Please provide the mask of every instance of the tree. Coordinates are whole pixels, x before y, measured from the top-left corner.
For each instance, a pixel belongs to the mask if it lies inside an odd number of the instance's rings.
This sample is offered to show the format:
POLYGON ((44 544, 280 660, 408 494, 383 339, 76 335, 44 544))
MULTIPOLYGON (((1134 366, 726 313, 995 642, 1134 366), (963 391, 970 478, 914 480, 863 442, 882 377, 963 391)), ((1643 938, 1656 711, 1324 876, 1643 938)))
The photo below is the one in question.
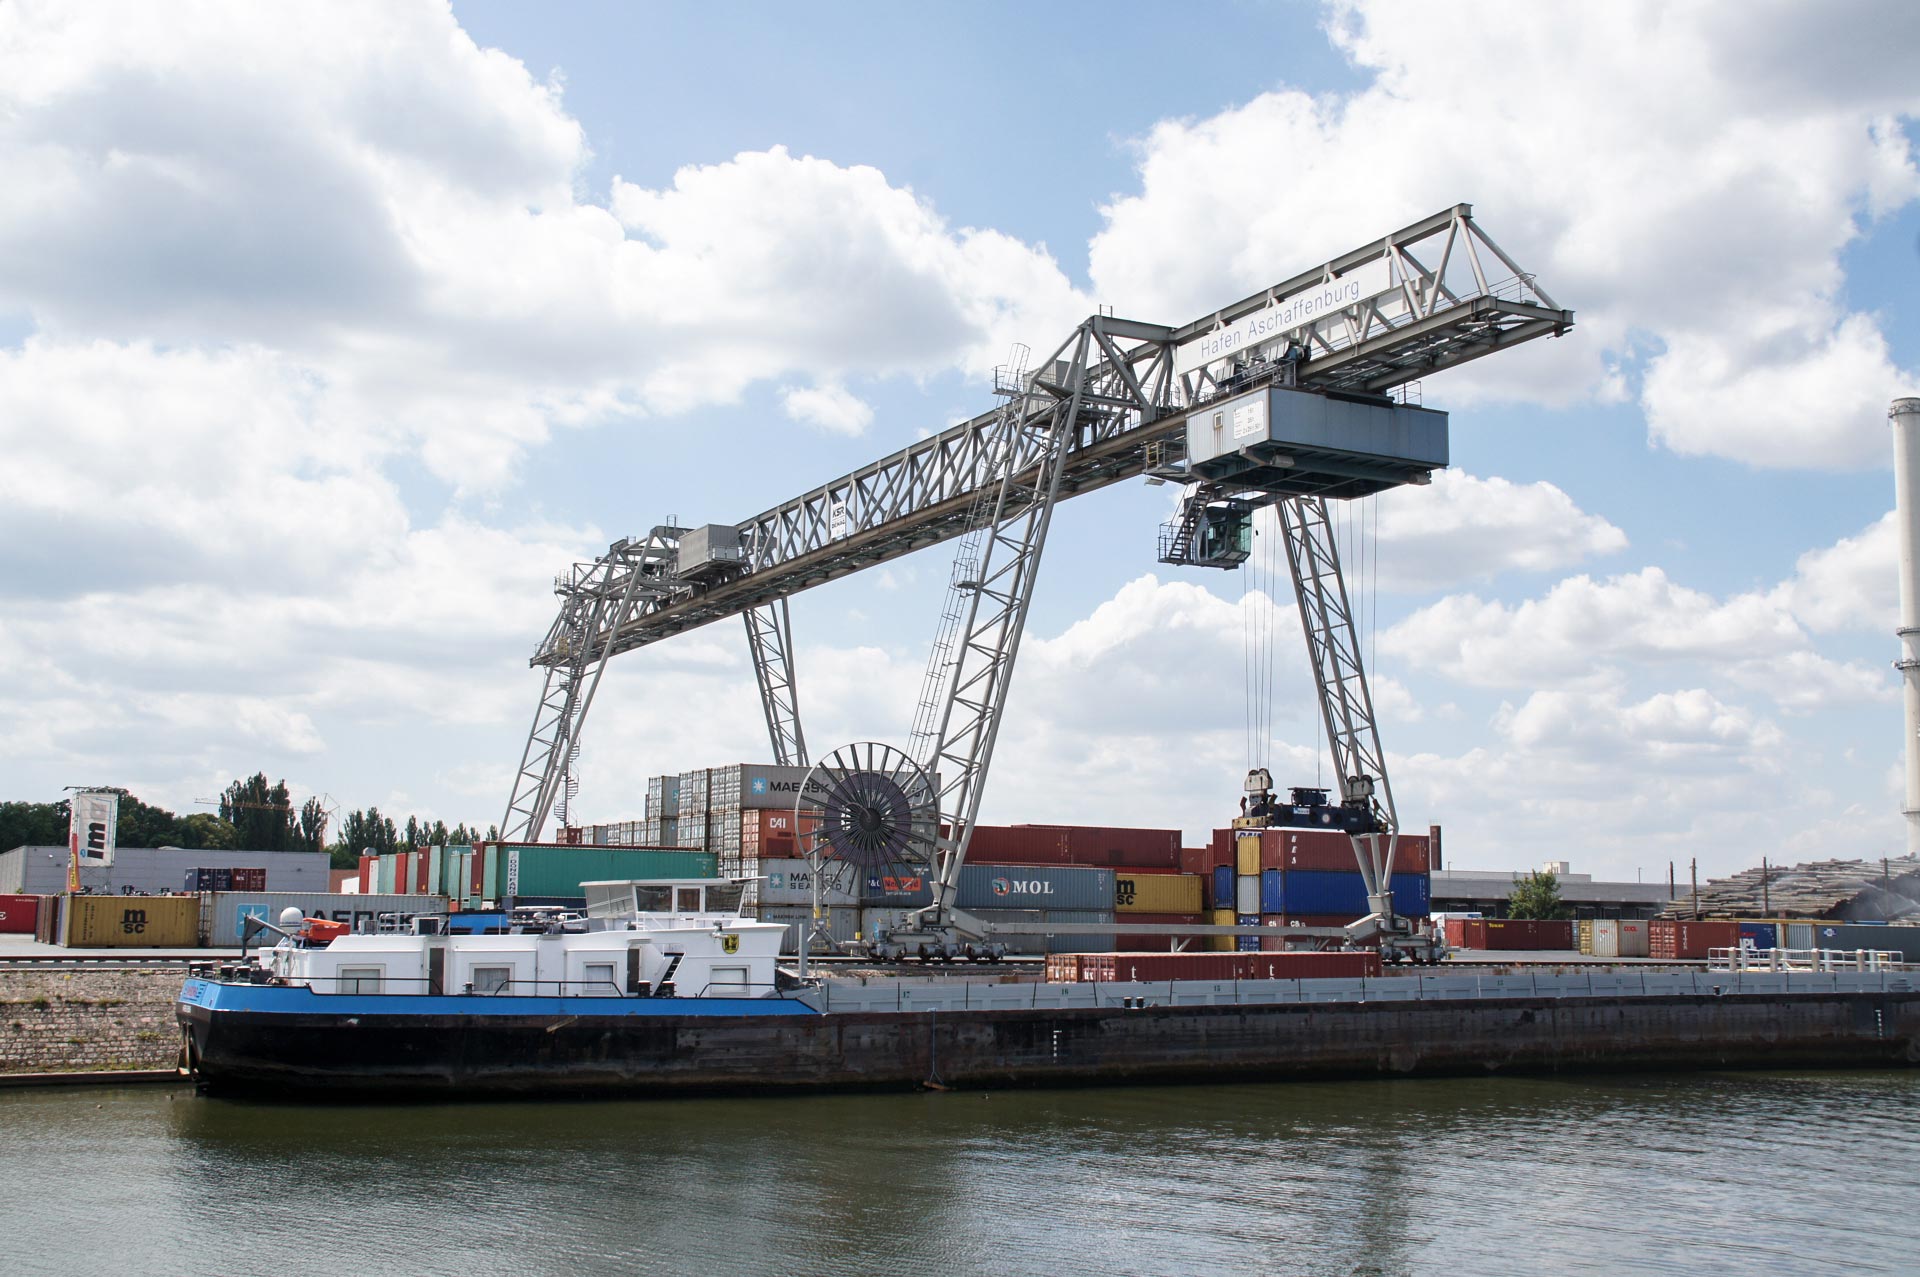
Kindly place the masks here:
POLYGON ((215 850, 233 850, 239 848, 239 833, 230 822, 210 813, 195 813, 180 819, 176 845, 187 848, 215 850))
POLYGON ((70 818, 68 801, 62 800, 54 803, 39 803, 18 801, 0 802, 0 851, 22 846, 64 846, 67 840, 70 818))
POLYGON ((237 829, 242 849, 276 851, 293 849, 296 840, 293 808, 285 781, 269 786, 264 773, 256 773, 253 777, 230 784, 220 798, 219 814, 237 829))
POLYGON ((1531 871, 1525 877, 1517 879, 1509 898, 1509 917, 1516 919, 1559 919, 1569 917, 1572 912, 1562 903, 1557 875, 1546 871, 1531 871))
POLYGON ((327 850, 325 835, 328 815, 320 798, 316 796, 308 799, 301 807, 294 839, 296 848, 301 851, 318 852, 327 850))
POLYGON ((358 856, 364 852, 379 855, 399 851, 400 842, 392 820, 381 815, 375 807, 363 811, 348 812, 341 820, 339 837, 331 849, 335 864, 341 867, 357 863, 358 856))

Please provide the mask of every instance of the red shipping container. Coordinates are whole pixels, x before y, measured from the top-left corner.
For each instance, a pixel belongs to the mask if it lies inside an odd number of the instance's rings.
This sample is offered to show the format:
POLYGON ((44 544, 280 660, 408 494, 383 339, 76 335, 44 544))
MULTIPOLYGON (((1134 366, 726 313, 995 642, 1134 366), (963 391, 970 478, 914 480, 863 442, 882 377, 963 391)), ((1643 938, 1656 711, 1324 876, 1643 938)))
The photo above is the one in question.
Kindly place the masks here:
MULTIPOLYGON (((1263 869, 1281 869, 1355 872, 1357 863, 1350 838, 1342 833, 1308 829, 1278 829, 1263 831, 1261 839, 1261 863, 1263 869)), ((1401 834, 1396 844, 1391 873, 1423 873, 1427 871, 1427 835, 1401 834)))
POLYGON ((1200 875, 1209 873, 1215 863, 1210 846, 1200 848, 1182 848, 1179 857, 1179 872, 1200 875))
POLYGON ((1575 949, 1575 924, 1569 920, 1447 919, 1445 925, 1447 944, 1453 948, 1492 951, 1570 950, 1575 949))
POLYGON ((0 896, 0 933, 16 933, 33 934, 36 929, 40 900, 40 896, 9 894, 0 896))
MULTIPOLYGON (((1187 950, 1195 950, 1204 946, 1210 938, 1203 936, 1174 936, 1130 933, 1121 932, 1114 935, 1114 951, 1169 952, 1177 945, 1187 950)), ((1116 915, 1116 923, 1151 924, 1203 925, 1211 922, 1208 917, 1198 914, 1150 914, 1127 913, 1116 915)))
POLYGON ((1674 960, 1707 958, 1709 950, 1737 948, 1740 944, 1739 923, 1731 921, 1678 920, 1654 920, 1649 923, 1649 949, 1651 957, 1674 960))
POLYGON ((1112 867, 1125 869, 1178 871, 1180 861, 1179 830, 1151 830, 1119 828, 1045 825, 978 826, 971 832, 968 860, 1015 865, 1112 867))
POLYGON ((414 859, 416 864, 415 877, 415 891, 420 894, 425 894, 429 892, 430 886, 429 878, 431 866, 430 852, 422 851, 415 853, 414 859))
POLYGON ((1080 954, 1054 954, 1046 956, 1045 979, 1051 983, 1069 983, 1078 982, 1080 978, 1080 954))
POLYGON ((1288 928, 1342 928, 1356 920, 1356 916, 1336 915, 1306 915, 1296 916, 1262 915, 1261 924, 1273 927, 1276 933, 1270 937, 1264 936, 1260 938, 1262 952, 1290 952, 1307 942, 1297 939, 1289 946, 1285 933, 1288 928))
POLYGON ((1079 954, 1079 979, 1086 981, 1135 981, 1352 978, 1381 975, 1382 967, 1379 954, 1370 950, 1324 953, 1236 953, 1222 952, 1079 954))
POLYGON ((358 872, 358 885, 360 893, 364 895, 373 893, 372 873, 377 863, 377 857, 369 855, 361 855, 359 859, 358 872))

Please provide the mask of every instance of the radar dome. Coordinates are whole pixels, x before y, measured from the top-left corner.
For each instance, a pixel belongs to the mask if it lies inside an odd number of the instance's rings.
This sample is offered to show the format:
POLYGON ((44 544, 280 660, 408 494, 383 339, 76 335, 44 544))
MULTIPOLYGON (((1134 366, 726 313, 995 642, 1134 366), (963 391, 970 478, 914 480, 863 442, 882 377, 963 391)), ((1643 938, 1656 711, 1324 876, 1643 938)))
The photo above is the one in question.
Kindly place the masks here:
POLYGON ((302 910, 297 907, 289 906, 279 914, 279 925, 283 928, 295 927, 302 922, 304 917, 302 910))

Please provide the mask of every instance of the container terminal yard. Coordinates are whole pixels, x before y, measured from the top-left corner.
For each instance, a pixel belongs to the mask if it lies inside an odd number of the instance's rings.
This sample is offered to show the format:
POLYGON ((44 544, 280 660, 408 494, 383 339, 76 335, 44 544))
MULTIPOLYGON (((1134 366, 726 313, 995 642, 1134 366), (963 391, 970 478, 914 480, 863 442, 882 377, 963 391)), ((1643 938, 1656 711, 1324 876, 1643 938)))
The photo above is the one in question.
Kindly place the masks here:
MULTIPOLYGON (((1757 908, 1741 884, 1596 884, 1561 862, 1572 918, 1497 917, 1512 875, 1448 871, 1440 826, 1417 831, 1397 809, 1329 504, 1429 481, 1448 461, 1448 417, 1408 392, 1417 379, 1573 327, 1573 317, 1458 204, 1182 325, 1092 316, 1038 361, 1018 347, 993 379, 1000 406, 737 523, 661 524, 558 576, 559 612, 530 660, 543 682, 495 842, 362 857, 352 893, 316 893, 318 867, 247 854, 113 848, 110 796, 76 794, 69 848, 19 847, 0 856, 5 928, 64 948, 238 946, 240 953, 194 963, 179 1000, 178 1067, 213 1089, 455 1093, 1042 1084, 1689 1066, 1911 1064, 1920 1060, 1920 926, 1893 925, 1912 914, 1920 860, 1763 872, 1757 908), (1277 516, 1335 784, 1291 787, 1255 757, 1205 846, 1185 846, 1181 830, 984 824, 978 818, 1051 523, 1069 497, 1140 476, 1183 492, 1157 543, 1163 565, 1232 571, 1249 560, 1255 512, 1277 516), (648 780, 639 819, 607 826, 570 823, 581 738, 609 660, 735 615, 743 620, 772 762, 694 768, 648 780), (797 592, 944 541, 956 544, 950 587, 908 739, 809 749, 787 600, 797 592), (1454 974, 1474 954, 1515 969, 1454 974)), ((1910 447, 1920 400, 1894 404, 1908 533, 1915 536, 1910 447)), ((1908 712, 1920 723, 1912 660, 1908 712)))

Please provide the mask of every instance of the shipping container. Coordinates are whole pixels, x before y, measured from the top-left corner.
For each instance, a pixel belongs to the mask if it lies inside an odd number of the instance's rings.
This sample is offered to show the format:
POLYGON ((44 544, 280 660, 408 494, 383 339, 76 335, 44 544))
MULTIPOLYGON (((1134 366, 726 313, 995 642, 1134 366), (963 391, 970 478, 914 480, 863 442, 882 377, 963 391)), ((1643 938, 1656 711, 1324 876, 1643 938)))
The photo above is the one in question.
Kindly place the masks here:
POLYGON ((137 947, 144 948, 187 948, 198 944, 200 907, 199 895, 146 896, 81 895, 68 897, 64 902, 61 944, 71 948, 137 947))
POLYGON ((37 942, 47 944, 59 944, 64 922, 63 908, 65 897, 58 895, 40 896, 34 935, 37 942))
MULTIPOLYGON (((1117 951, 1195 951, 1208 949, 1208 936, 1171 936, 1144 931, 1134 932, 1120 931, 1115 934, 1113 948, 1117 951)), ((1160 925, 1207 925, 1208 919, 1203 913, 1144 914, 1115 912, 1116 927, 1160 925)))
POLYGON ((1869 951, 1889 951, 1901 953, 1907 962, 1920 962, 1920 927, 1908 925, 1834 923, 1821 921, 1810 924, 1810 944, 1805 947, 1846 952, 1869 951))
POLYGON ((1261 835, 1257 832, 1239 832, 1235 838, 1235 870, 1239 877, 1257 876, 1261 870, 1260 859, 1261 835))
MULTIPOLYGON (((838 945, 855 939, 862 929, 861 909, 856 905, 824 907, 820 913, 833 947, 816 942, 812 953, 830 953, 836 951, 838 945)), ((781 942, 781 953, 797 955, 800 934, 812 921, 811 907, 792 905, 762 905, 757 913, 761 921, 785 923, 787 928, 781 942)))
POLYGON ((1379 976, 1383 968, 1377 950, 1321 953, 1148 953, 1082 954, 1073 975, 1079 980, 1098 982, 1114 981, 1135 982, 1181 980, 1349 979, 1379 976))
POLYGON ((1445 938, 1450 947, 1471 950, 1513 951, 1573 951, 1576 939, 1576 928, 1570 920, 1471 919, 1451 918, 1444 922, 1445 938))
POLYGON ((1780 925, 1772 922, 1740 922, 1739 927, 1740 940, 1742 947, 1757 950, 1769 950, 1780 947, 1780 925))
MULTIPOLYGON (((1357 872, 1358 864, 1351 839, 1343 833, 1308 829, 1274 829, 1261 834, 1261 865, 1263 869, 1357 872)), ((1428 839, 1426 835, 1401 834, 1396 841, 1392 865, 1393 874, 1423 874, 1428 872, 1428 839)))
POLYGON ((1622 920, 1594 919, 1586 930, 1583 952, 1592 956, 1613 958, 1646 957, 1651 954, 1649 926, 1645 920, 1632 919, 1622 920))
POLYGON ((1258 876, 1239 876, 1236 880, 1236 893, 1235 897, 1236 913, 1240 915, 1258 914, 1263 912, 1262 895, 1262 879, 1258 876))
POLYGON ((932 903, 932 880, 925 872, 894 866, 880 871, 870 871, 864 877, 861 899, 862 904, 892 907, 923 907, 932 903))
POLYGON ((1117 913, 1139 913, 1162 914, 1175 913, 1198 914, 1204 906, 1203 879, 1196 875, 1157 873, 1117 872, 1115 880, 1115 899, 1114 908, 1117 913))
POLYGON ((38 919, 41 897, 32 895, 9 894, 0 896, 0 933, 19 934, 31 934, 35 932, 38 919))
MULTIPOLYGON (((1660 959, 1679 960, 1705 959, 1710 949, 1732 949, 1740 946, 1739 923, 1731 921, 1711 920, 1653 920, 1648 925, 1650 956, 1660 959)), ((1599 931, 1596 927, 1595 946, 1597 952, 1602 944, 1599 931)))
MULTIPOLYGON (((1261 938, 1256 935, 1238 935, 1233 938, 1233 949, 1238 952, 1260 952, 1261 938)), ((1258 914, 1243 914, 1236 915, 1235 924, 1240 927, 1252 927, 1259 926, 1261 921, 1258 914)))
MULTIPOLYGON (((809 906, 814 902, 815 876, 808 861, 803 859, 762 859, 759 864, 762 883, 758 901, 764 906, 809 906)), ((826 861, 818 877, 821 904, 829 906, 858 906, 861 902, 863 876, 857 867, 845 861, 826 861)))
MULTIPOLYGON (((535 844, 505 844, 499 853, 503 860, 517 852, 519 859, 517 893, 518 898, 583 899, 582 882, 638 879, 718 877, 717 855, 695 851, 535 844)), ((506 884, 500 881, 494 889, 504 894, 506 884)))
POLYGON ((1210 848, 1182 848, 1179 853, 1178 868, 1181 873, 1200 875, 1210 874, 1214 864, 1210 848))
MULTIPOLYGON (((246 917, 258 917, 277 926, 282 912, 289 907, 300 909, 303 917, 314 917, 347 923, 357 931, 374 931, 382 914, 408 919, 421 914, 444 914, 450 910, 446 896, 413 894, 282 893, 212 893, 200 920, 200 942, 219 948, 239 945, 246 917)), ((270 945, 279 939, 271 933, 261 933, 253 943, 270 945)))
POLYGON ((1105 868, 970 863, 962 866, 955 903, 962 910, 985 908, 1034 908, 1112 911, 1114 904, 1115 871, 1105 868))
MULTIPOLYGON (((1237 926, 1237 914, 1235 910, 1227 908, 1217 908, 1212 911, 1211 921, 1214 926, 1237 926)), ((1211 937, 1209 947, 1216 951, 1232 951, 1236 949, 1236 938, 1230 935, 1211 937)))
POLYGON ((1207 907, 1213 909, 1225 909, 1235 905, 1235 873, 1232 865, 1219 865, 1212 870, 1209 896, 1207 907))
MULTIPOLYGON (((1260 912, 1271 914, 1302 914, 1363 916, 1369 912, 1364 881, 1357 871, 1346 873, 1308 870, 1296 871, 1266 870, 1261 877, 1260 912)), ((1389 882, 1396 913, 1409 918, 1425 917, 1430 909, 1430 878, 1424 874, 1394 874, 1389 882)))
POLYGON ((1080 978, 1080 964, 1082 955, 1076 954, 1048 955, 1045 963, 1046 981, 1052 983, 1071 983, 1078 982, 1080 978))

